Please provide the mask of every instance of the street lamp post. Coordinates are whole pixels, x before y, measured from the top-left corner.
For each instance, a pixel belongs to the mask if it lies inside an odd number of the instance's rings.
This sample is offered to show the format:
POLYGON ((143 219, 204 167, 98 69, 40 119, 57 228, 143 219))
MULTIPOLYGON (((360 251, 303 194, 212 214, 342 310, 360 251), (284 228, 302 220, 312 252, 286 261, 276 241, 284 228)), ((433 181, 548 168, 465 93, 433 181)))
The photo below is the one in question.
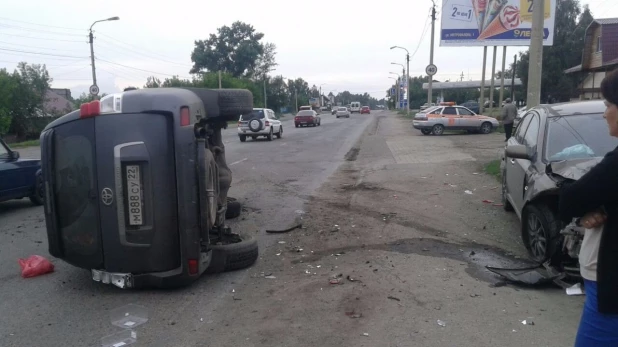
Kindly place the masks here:
POLYGON ((406 51, 406 61, 407 65, 406 72, 407 70, 406 79, 406 85, 405 83, 406 89, 406 98, 407 102, 406 109, 406 115, 409 115, 410 106, 409 93, 409 78, 410 80, 409 69, 410 55, 408 50, 406 48, 398 46, 393 46, 389 49, 396 49, 394 48, 402 49, 406 51))
POLYGON ((319 93, 320 107, 323 107, 323 101, 322 94, 321 90, 322 86, 327 85, 327 83, 324 83, 319 86, 319 93))
MULTIPOLYGON (((402 67, 402 71, 403 73, 401 79, 403 80, 406 76, 406 69, 404 65, 397 63, 392 62, 391 64, 394 65, 398 65, 402 67)), ((407 83, 404 85, 407 90, 407 83)), ((401 100, 399 101, 403 102, 403 100, 401 100)), ((406 98, 405 100, 407 100, 407 96, 406 98)), ((398 88, 400 87, 399 85, 398 88)))
POLYGON ((91 56, 92 77, 93 81, 93 86, 97 86, 96 75, 95 62, 93 46, 93 33, 92 29, 95 24, 100 22, 111 21, 115 21, 121 19, 117 16, 113 17, 112 17, 105 19, 96 21, 90 26, 89 31, 89 40, 91 56))

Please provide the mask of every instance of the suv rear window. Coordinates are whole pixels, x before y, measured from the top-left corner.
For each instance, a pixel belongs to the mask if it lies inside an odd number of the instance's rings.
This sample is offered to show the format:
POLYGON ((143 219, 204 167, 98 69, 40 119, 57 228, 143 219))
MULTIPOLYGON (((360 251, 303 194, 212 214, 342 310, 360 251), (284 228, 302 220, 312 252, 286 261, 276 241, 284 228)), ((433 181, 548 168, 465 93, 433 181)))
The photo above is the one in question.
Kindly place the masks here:
POLYGON ((248 115, 243 115, 241 119, 242 120, 246 120, 254 118, 258 119, 262 119, 265 117, 264 114, 264 110, 254 110, 248 115))

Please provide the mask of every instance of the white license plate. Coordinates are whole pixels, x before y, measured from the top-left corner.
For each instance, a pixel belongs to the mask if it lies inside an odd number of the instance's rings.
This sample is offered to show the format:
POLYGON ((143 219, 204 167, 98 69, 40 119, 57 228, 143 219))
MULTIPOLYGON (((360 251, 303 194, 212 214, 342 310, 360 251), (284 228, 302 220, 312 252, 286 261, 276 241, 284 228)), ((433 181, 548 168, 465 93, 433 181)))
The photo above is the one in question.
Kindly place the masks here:
POLYGON ((140 165, 127 165, 126 168, 127 196, 127 205, 129 221, 129 225, 136 226, 143 225, 143 206, 142 195, 141 176, 140 165))

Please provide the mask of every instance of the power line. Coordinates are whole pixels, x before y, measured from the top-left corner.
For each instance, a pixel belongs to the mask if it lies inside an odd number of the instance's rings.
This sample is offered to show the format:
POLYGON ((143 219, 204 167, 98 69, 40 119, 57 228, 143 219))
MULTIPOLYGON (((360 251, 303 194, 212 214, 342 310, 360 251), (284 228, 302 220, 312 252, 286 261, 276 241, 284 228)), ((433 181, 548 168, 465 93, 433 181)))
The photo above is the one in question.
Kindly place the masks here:
MULTIPOLYGON (((80 61, 72 61, 71 63, 67 64, 57 65, 53 64, 51 65, 44 63, 27 63, 29 64, 44 65, 47 67, 64 67, 71 66, 80 61)), ((12 61, 0 60, 0 62, 7 63, 18 64, 24 62, 23 60, 21 61, 12 61)))
POLYGON ((88 41, 68 40, 63 39, 45 38, 29 36, 14 34, 4 33, 0 32, 0 36, 1 35, 16 37, 31 39, 41 40, 52 41, 71 42, 72 42, 84 43, 88 41))
POLYGON ((129 66, 117 63, 112 62, 104 59, 98 58, 96 59, 110 64, 112 64, 131 69, 150 73, 162 75, 168 75, 166 76, 188 78, 190 77, 180 76, 176 74, 169 74, 142 69, 129 66))
POLYGON ((58 74, 54 74, 53 76, 50 76, 55 79, 55 77, 70 74, 81 71, 85 69, 91 67, 88 65, 81 67, 77 69, 65 72, 62 72, 58 74))
POLYGON ((42 30, 38 29, 28 28, 17 26, 4 24, 0 24, 0 27, 9 29, 18 30, 29 32, 43 33, 48 34, 54 35, 69 36, 83 36, 86 34, 64 33, 57 32, 46 30, 42 30))
MULTIPOLYGON (((135 46, 134 45, 127 43, 126 43, 115 38, 100 32, 97 32, 97 33, 122 44, 131 47, 135 46)), ((156 52, 150 51, 142 47, 141 50, 148 51, 152 54, 158 56, 163 57, 167 59, 173 59, 171 58, 156 52)), ((123 49, 125 49, 124 46, 123 49)))
POLYGON ((83 57, 63 55, 54 54, 37 52, 26 51, 20 50, 16 50, 4 48, 0 48, 0 51, 2 51, 16 52, 28 54, 44 55, 48 56, 61 57, 79 59, 83 59, 88 57, 83 57))
POLYGON ((0 43, 11 45, 19 46, 23 47, 41 49, 57 51, 76 52, 78 52, 76 50, 72 50, 60 49, 44 47, 28 45, 18 44, 4 41, 0 41, 0 43))
MULTIPOLYGON (((410 59, 415 55, 420 47, 427 32, 429 20, 429 14, 426 18, 426 20, 422 34, 418 44, 415 50, 411 56, 410 59)), ((431 12, 431 9, 430 10, 431 12)))
POLYGON ((0 21, 1 20, 20 23, 33 25, 37 26, 55 28, 68 30, 83 31, 84 29, 73 28, 58 26, 46 25, 29 22, 18 20, 16 20, 4 17, 0 17, 0 21))
POLYGON ((182 66, 186 68, 191 68, 190 64, 180 63, 159 58, 142 53, 135 50, 129 49, 115 44, 109 41, 101 39, 97 40, 105 43, 104 48, 113 50, 122 54, 128 55, 126 51, 132 52, 137 55, 151 59, 159 61, 177 65, 182 66), (111 47, 106 45, 112 45, 111 47))

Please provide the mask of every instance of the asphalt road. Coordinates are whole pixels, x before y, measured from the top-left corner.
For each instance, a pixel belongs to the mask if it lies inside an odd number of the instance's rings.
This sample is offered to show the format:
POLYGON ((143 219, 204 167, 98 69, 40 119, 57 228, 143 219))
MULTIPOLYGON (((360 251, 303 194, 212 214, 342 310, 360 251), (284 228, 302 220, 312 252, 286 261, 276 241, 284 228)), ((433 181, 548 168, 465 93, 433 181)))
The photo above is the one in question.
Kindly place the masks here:
MULTIPOLYGON (((210 321, 216 320, 218 312, 225 312, 230 301, 222 300, 249 278, 250 270, 205 277, 188 288, 171 291, 154 290, 144 291, 128 291, 92 282, 89 272, 71 266, 48 255, 42 207, 33 207, 28 200, 0 203, 0 260, 3 265, 0 272, 0 346, 97 346, 102 337, 120 331, 110 323, 109 310, 131 303, 142 305, 148 309, 149 321, 136 329, 138 333, 138 346, 162 346, 209 345, 196 342, 193 336, 199 330, 204 337, 210 321), (50 257, 56 267, 54 273, 36 278, 21 279, 17 260, 34 254, 50 257)), ((242 201, 247 209, 242 218, 230 223, 235 230, 257 232, 262 252, 266 251, 275 240, 264 236, 264 230, 270 228, 285 228, 298 219, 309 197, 342 163, 346 154, 376 115, 354 115, 349 119, 338 119, 328 114, 322 114, 322 126, 313 128, 294 128, 291 119, 283 120, 284 134, 282 139, 239 142, 235 126, 225 130, 224 137, 228 162, 233 170, 233 181, 230 195, 242 201)), ((38 157, 38 148, 20 149, 21 157, 38 157)))

